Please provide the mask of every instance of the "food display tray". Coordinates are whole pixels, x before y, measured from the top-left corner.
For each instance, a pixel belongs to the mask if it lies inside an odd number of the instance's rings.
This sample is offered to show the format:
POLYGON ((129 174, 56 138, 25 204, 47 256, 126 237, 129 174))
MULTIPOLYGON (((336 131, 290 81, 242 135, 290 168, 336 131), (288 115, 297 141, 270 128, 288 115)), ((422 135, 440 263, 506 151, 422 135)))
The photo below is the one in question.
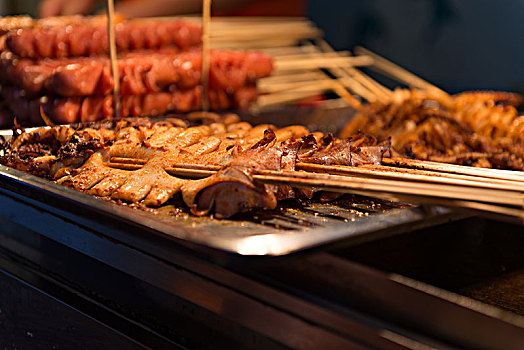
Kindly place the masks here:
MULTIPOLYGON (((61 218, 68 222, 91 228, 100 233, 106 233, 113 228, 130 227, 129 232, 145 232, 152 235, 178 241, 196 248, 203 247, 241 255, 258 255, 279 256, 329 244, 355 244, 463 218, 470 214, 436 206, 418 206, 379 201, 364 197, 346 195, 340 199, 330 202, 289 200, 279 203, 277 210, 260 210, 242 214, 228 220, 218 220, 211 217, 195 217, 183 211, 184 205, 172 203, 154 210, 146 208, 132 207, 91 196, 57 184, 49 180, 18 171, 8 167, 0 166, 0 217, 17 217, 20 222, 38 231, 39 225, 45 225, 50 216, 61 218), (24 203, 15 211, 10 204, 12 200, 24 203), (33 217, 23 212, 34 210, 33 217)), ((252 123, 272 123, 280 127, 291 124, 304 124, 312 130, 327 132, 336 132, 350 119, 354 111, 350 108, 337 108, 283 108, 257 115, 248 114, 241 117, 252 123)), ((53 220, 56 230, 67 231, 67 225, 63 226, 61 220, 53 220)), ((2 138, 10 138, 13 130, 0 130, 2 138)))

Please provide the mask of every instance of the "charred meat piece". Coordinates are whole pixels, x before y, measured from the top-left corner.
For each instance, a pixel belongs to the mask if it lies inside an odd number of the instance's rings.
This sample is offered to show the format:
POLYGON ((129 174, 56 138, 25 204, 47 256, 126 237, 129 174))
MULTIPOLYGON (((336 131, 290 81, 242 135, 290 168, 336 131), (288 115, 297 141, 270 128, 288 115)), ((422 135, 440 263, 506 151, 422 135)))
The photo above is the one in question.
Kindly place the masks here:
POLYGON ((107 135, 96 130, 92 129, 88 129, 76 131, 70 127, 59 126, 58 127, 37 129, 30 132, 23 132, 18 136, 12 139, 11 143, 4 146, 4 155, 0 158, 0 162, 5 165, 36 175, 53 177, 60 169, 63 173, 68 168, 72 166, 79 166, 92 154, 98 150, 104 148, 108 142, 107 135))
POLYGON ((200 216, 213 212, 217 218, 227 218, 237 213, 246 211, 256 208, 276 208, 278 193, 282 193, 281 199, 290 196, 291 188, 280 189, 275 186, 255 184, 251 175, 262 170, 294 170, 296 155, 303 141, 288 140, 278 144, 274 132, 267 130, 263 138, 249 149, 241 153, 222 170, 207 178, 200 180, 188 182, 181 187, 184 202, 190 207, 193 214, 200 216))
POLYGON ((357 166, 365 164, 380 164, 385 153, 389 151, 389 144, 386 142, 377 146, 375 138, 368 138, 358 134, 355 136, 355 140, 351 137, 347 139, 336 139, 330 134, 326 134, 321 141, 322 145, 320 149, 316 148, 310 136, 306 143, 310 151, 304 150, 299 156, 301 162, 329 165, 357 166))
POLYGON ((387 145, 379 145, 375 138, 359 134, 347 140, 336 139, 332 134, 311 134, 303 126, 294 126, 278 129, 271 125, 258 125, 254 127, 235 116, 197 112, 185 116, 185 120, 172 118, 156 122, 143 118, 132 118, 119 121, 108 121, 88 124, 90 126, 41 128, 29 133, 23 132, 11 142, 4 145, 3 163, 31 173, 52 178, 58 183, 94 195, 149 206, 160 206, 179 192, 194 215, 214 214, 218 218, 226 218, 256 208, 274 208, 279 200, 301 196, 311 197, 316 190, 295 189, 289 186, 266 185, 255 181, 253 175, 267 171, 295 171, 296 161, 329 164, 360 165, 378 162, 387 150, 387 145), (181 178, 168 174, 168 168, 179 165, 198 168, 203 166, 218 170, 215 174, 200 180, 181 178), (131 165, 117 168, 112 164, 114 157, 135 158, 138 162, 122 163, 131 165), (188 128, 186 124, 202 124, 188 128))

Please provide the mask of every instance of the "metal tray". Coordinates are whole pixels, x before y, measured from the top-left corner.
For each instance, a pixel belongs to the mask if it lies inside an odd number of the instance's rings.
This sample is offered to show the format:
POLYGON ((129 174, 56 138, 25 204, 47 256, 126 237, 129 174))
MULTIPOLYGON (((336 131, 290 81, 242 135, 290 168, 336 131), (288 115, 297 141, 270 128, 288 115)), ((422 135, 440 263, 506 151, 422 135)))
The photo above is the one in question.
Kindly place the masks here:
MULTIPOLYGON (((466 217, 467 214, 440 207, 428 207, 377 201, 357 196, 346 196, 339 200, 330 203, 288 201, 281 203, 275 211, 256 211, 237 216, 232 220, 217 220, 209 217, 197 218, 181 211, 184 205, 169 204, 155 210, 147 210, 123 205, 91 196, 59 185, 53 182, 0 165, 0 195, 14 196, 47 213, 65 218, 72 222, 81 222, 87 227, 97 227, 94 217, 99 221, 103 216, 114 225, 130 225, 158 236, 174 239, 182 243, 195 244, 241 255, 282 255, 335 242, 354 244, 466 217)), ((353 113, 351 108, 306 109, 287 108, 245 118, 252 123, 272 123, 278 126, 301 123, 313 130, 329 131, 334 132, 346 123, 353 113)), ((3 205, 0 198, 0 218, 16 216, 8 205, 3 205)), ((2 130, 0 134, 5 137, 12 135, 12 130, 2 130)), ((96 231, 103 233, 107 230, 107 225, 101 225, 96 231)), ((47 216, 41 216, 38 220, 45 221, 47 216)), ((20 224, 29 224, 23 218, 20 224)))
MULTIPOLYGON (((40 212, 46 212, 103 233, 108 228, 98 222, 110 222, 114 225, 126 224, 162 237, 174 239, 184 243, 196 244, 242 255, 282 255, 342 240, 346 243, 355 243, 384 237, 464 217, 464 215, 444 208, 403 205, 394 205, 372 201, 363 197, 352 197, 330 203, 298 203, 294 201, 287 203, 272 211, 257 211, 242 215, 233 220, 218 220, 208 217, 199 218, 183 213, 173 205, 167 205, 154 211, 134 208, 97 198, 54 183, 50 181, 0 165, 0 217, 11 218, 17 215, 21 224, 33 226, 46 225, 46 215, 37 217, 15 211, 5 199, 14 197, 25 202, 40 212)), ((66 227, 56 227, 56 230, 66 230, 66 227)))

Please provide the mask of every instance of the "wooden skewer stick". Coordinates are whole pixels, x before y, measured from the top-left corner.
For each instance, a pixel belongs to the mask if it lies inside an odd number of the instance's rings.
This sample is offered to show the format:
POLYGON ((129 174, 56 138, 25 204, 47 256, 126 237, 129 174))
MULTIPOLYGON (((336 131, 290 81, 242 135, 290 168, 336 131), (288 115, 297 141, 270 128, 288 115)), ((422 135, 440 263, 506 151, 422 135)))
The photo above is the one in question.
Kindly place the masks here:
POLYGON ((293 91, 288 91, 276 94, 262 95, 257 99, 256 106, 260 108, 264 107, 281 105, 299 101, 306 99, 315 97, 321 94, 326 90, 329 90, 329 88, 322 89, 314 88, 316 89, 293 91))
POLYGON ((209 29, 211 18, 211 0, 203 0, 202 25, 202 75, 201 79, 202 87, 202 111, 208 111, 210 107, 208 94, 209 92, 209 81, 210 59, 209 55, 210 51, 210 34, 209 29))
POLYGON ((306 57, 309 59, 327 58, 342 57, 350 57, 349 52, 347 51, 342 51, 340 52, 326 52, 328 53, 320 52, 316 52, 308 53, 302 52, 294 54, 277 56, 279 57, 275 58, 279 61, 302 59, 306 57))
POLYGON ((437 184, 408 182, 400 181, 354 177, 350 179, 343 177, 334 175, 316 174, 297 172, 281 172, 273 173, 264 171, 252 177, 257 180, 269 184, 287 185, 301 187, 315 187, 324 190, 343 193, 355 191, 360 191, 397 194, 402 195, 410 195, 458 200, 474 201, 522 208, 523 204, 523 198, 521 192, 474 188, 468 188, 460 186, 437 184))
POLYGON ((346 70, 350 76, 362 85, 371 91, 383 102, 387 102, 391 100, 392 91, 388 89, 370 77, 358 70, 354 68, 346 68, 346 70))
POLYGON ((290 60, 280 61, 277 59, 275 63, 275 70, 295 70, 299 68, 305 69, 310 68, 327 68, 345 66, 365 66, 373 64, 373 59, 368 56, 358 56, 356 57, 347 57, 315 58, 311 59, 306 57, 304 58, 298 58, 294 60, 290 60))
POLYGON ((381 178, 434 183, 496 189, 515 191, 519 191, 519 187, 524 185, 524 182, 501 180, 479 177, 454 174, 449 174, 427 171, 408 169, 399 170, 391 167, 376 165, 364 165, 356 167, 340 166, 332 166, 303 163, 296 163, 296 169, 305 171, 349 176, 381 178))
POLYGON ((343 99, 352 107, 356 109, 357 109, 361 107, 361 103, 346 90, 344 86, 340 82, 336 80, 331 80, 333 81, 329 82, 328 86, 331 86, 332 90, 339 96, 343 99))
MULTIPOLYGON (((456 181, 455 183, 425 183, 407 180, 403 181, 355 176, 351 177, 317 173, 311 173, 299 171, 270 171, 264 170, 254 175, 254 179, 272 184, 282 184, 301 187, 314 187, 329 191, 344 192, 359 191, 385 193, 396 195, 408 195, 480 202, 523 208, 524 198, 521 191, 517 188, 505 189, 500 189, 493 185, 482 186, 477 182, 456 181)), ((204 177, 213 174, 216 170, 195 167, 191 169, 178 167, 176 168, 170 167, 165 170, 174 175, 204 177)), ((107 165, 128 170, 142 168, 141 164, 120 164, 110 163, 107 165)))
POLYGON ((280 47, 287 47, 291 45, 295 45, 301 39, 279 38, 269 38, 271 39, 258 40, 254 41, 250 39, 241 41, 234 41, 234 42, 230 40, 226 41, 220 41, 211 39, 211 46, 215 49, 239 49, 245 50, 252 49, 261 50, 280 47))
POLYGON ((355 48, 355 52, 361 55, 365 55, 369 56, 373 58, 375 62, 370 68, 372 69, 375 68, 379 71, 410 86, 425 90, 432 91, 442 94, 447 94, 442 90, 401 67, 386 59, 374 53, 369 50, 362 47, 355 48))
POLYGON ((112 163, 119 164, 135 164, 142 165, 146 163, 147 161, 143 159, 137 158, 116 157, 115 157, 112 157, 111 160, 112 163))
MULTIPOLYGON (((325 72, 319 71, 317 72, 324 76, 311 83, 316 86, 317 85, 326 87, 330 89, 342 99, 347 102, 348 105, 356 109, 361 108, 361 102, 347 91, 347 82, 344 82, 338 79, 333 79, 325 72)), ((298 56, 306 57, 309 59, 325 58, 330 57, 349 57, 349 52, 341 52, 340 54, 333 52, 321 52, 313 46, 303 46, 304 51, 298 56)), ((341 69, 337 67, 330 70, 338 71, 341 69)), ((288 56, 284 59, 292 59, 292 57, 288 56)), ((305 83, 304 82, 297 84, 301 85, 305 83)), ((274 83, 271 88, 275 87, 274 83)), ((278 58, 281 60, 282 56, 278 58)), ((294 88, 291 86, 287 88, 294 88)))
POLYGON ((278 96, 279 94, 283 94, 283 96, 289 96, 290 93, 307 92, 312 92, 311 97, 322 91, 330 90, 336 93, 341 98, 345 100, 348 104, 354 108, 358 108, 361 106, 360 102, 345 89, 345 85, 346 81, 342 79, 332 79, 324 73, 318 71, 319 75, 317 79, 306 81, 292 81, 288 82, 284 81, 279 82, 267 83, 262 82, 258 87, 260 93, 266 93, 273 94, 269 96, 278 96))
MULTIPOLYGON (((475 175, 464 174, 452 172, 444 172, 448 164, 418 161, 412 161, 417 164, 420 163, 434 165, 436 164, 441 171, 435 171, 422 169, 398 168, 394 166, 372 165, 362 165, 358 167, 324 165, 300 162, 296 163, 296 170, 318 173, 325 173, 335 175, 381 177, 393 178, 409 180, 451 184, 478 187, 485 187, 521 191, 521 188, 524 184, 524 178, 519 172, 511 171, 506 175, 517 175, 507 179, 502 179, 497 177, 501 170, 486 169, 491 176, 486 176, 482 174, 483 169, 460 166, 456 165, 452 167, 453 171, 457 168, 468 168, 459 170, 472 171, 475 175)), ((132 165, 129 169, 137 169, 147 162, 146 160, 135 158, 111 157, 111 164, 117 167, 128 165, 132 165)), ((189 164, 174 164, 173 167, 211 171, 216 171, 221 169, 221 167, 215 166, 208 166, 189 164)), ((383 163, 399 164, 399 160, 395 159, 391 162, 389 158, 384 158, 383 163)))
POLYGON ((115 36, 114 25, 115 14, 114 11, 114 0, 107 0, 107 15, 108 19, 107 23, 108 27, 107 29, 108 33, 109 51, 111 66, 111 70, 114 83, 113 94, 113 98, 114 116, 118 118, 121 116, 120 110, 121 106, 120 95, 120 82, 118 69, 117 62, 117 53, 115 36))
POLYGON ((384 158, 382 162, 387 165, 397 167, 405 167, 409 168, 434 171, 467 175, 484 177, 503 180, 524 181, 524 173, 517 171, 503 170, 469 167, 451 164, 426 161, 414 160, 402 158, 384 158))
MULTIPOLYGON (((391 92, 380 84, 362 73, 353 67, 342 67, 331 69, 331 72, 338 77, 344 77, 345 81, 344 85, 356 94, 359 95, 370 102, 380 101, 385 102, 389 101, 391 92)), ((339 54, 325 40, 321 39, 316 41, 319 48, 325 52, 335 54, 339 54)))
POLYGON ((294 89, 299 89, 303 90, 305 89, 318 91, 321 87, 330 86, 334 80, 330 78, 325 77, 318 77, 320 78, 304 81, 295 81, 273 82, 268 84, 264 82, 258 83, 258 89, 259 93, 276 93, 284 91, 288 91, 294 89))
POLYGON ((261 78, 257 83, 257 87, 261 88, 275 84, 284 84, 289 83, 310 81, 314 81, 325 78, 325 74, 317 71, 309 72, 291 74, 279 75, 273 75, 265 78, 261 78))

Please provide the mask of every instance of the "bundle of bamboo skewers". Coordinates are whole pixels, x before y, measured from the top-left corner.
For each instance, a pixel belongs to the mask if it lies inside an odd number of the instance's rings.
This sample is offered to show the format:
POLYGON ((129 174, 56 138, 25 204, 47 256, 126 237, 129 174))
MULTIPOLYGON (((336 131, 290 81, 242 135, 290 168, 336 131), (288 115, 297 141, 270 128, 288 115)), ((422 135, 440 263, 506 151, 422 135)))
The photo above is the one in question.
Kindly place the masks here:
MULTIPOLYGON (((354 67, 371 66, 375 61, 367 54, 355 56, 346 51, 336 53, 322 38, 323 32, 306 18, 280 17, 213 17, 206 28, 206 20, 203 21, 209 36, 209 47, 213 49, 260 50, 274 57, 275 72, 270 77, 261 79, 258 84, 258 89, 261 95, 254 107, 255 110, 292 103, 316 97, 327 92, 335 93, 347 106, 358 107, 361 103, 353 95, 357 95, 370 102, 388 99, 392 92, 354 67)), ((200 17, 184 17, 185 20, 201 22, 200 17)))

